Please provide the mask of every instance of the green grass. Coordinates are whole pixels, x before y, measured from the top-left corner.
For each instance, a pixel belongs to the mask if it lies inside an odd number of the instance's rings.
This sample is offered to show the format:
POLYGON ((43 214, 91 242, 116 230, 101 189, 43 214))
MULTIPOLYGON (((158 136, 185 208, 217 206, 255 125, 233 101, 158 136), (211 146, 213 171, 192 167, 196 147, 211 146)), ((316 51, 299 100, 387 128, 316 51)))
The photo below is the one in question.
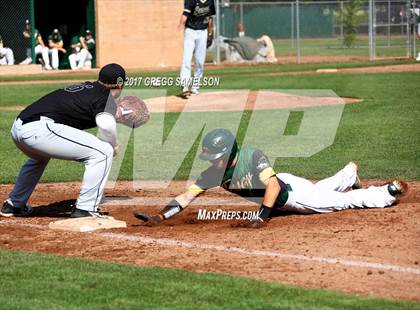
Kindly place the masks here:
POLYGON ((85 260, 76 258, 67 258, 42 254, 0 250, 0 258, 3 263, 0 273, 2 284, 2 293, 0 297, 1 308, 6 309, 154 309, 213 309, 217 308, 244 309, 420 309, 420 305, 414 302, 385 300, 377 298, 357 297, 328 290, 306 289, 237 277, 206 273, 196 273, 158 268, 150 268, 85 260))
MULTIPOLYGON (((358 36, 356 40, 354 48, 347 48, 343 47, 342 41, 339 37, 335 38, 305 38, 301 39, 300 46, 302 56, 369 56, 369 45, 367 36, 358 36)), ((404 57, 407 55, 406 39, 404 36, 391 36, 389 43, 387 36, 377 36, 376 41, 376 53, 377 57, 404 57)), ((276 56, 281 59, 282 56, 295 55, 297 50, 296 43, 289 39, 278 39, 273 41, 274 47, 276 52, 276 56)), ((418 51, 420 48, 420 40, 416 40, 416 45, 418 51)))
MULTIPOLYGON (((365 61, 356 61, 335 63, 305 64, 266 64, 254 65, 232 66, 228 66, 223 69, 209 65, 206 66, 206 75, 218 75, 247 74, 254 73, 295 71, 313 70, 327 68, 343 68, 366 67, 416 63, 416 61, 411 59, 391 59, 387 60, 365 61)), ((7 81, 15 81, 34 80, 45 81, 61 79, 78 80, 92 80, 97 78, 97 74, 92 74, 64 74, 56 75, 48 74, 9 76, 0 76, 0 82, 7 81)), ((138 77, 165 76, 170 76, 175 77, 179 76, 179 70, 169 70, 165 71, 153 71, 129 72, 127 76, 138 77)))
POLYGON ((59 88, 68 85, 66 84, 25 84, 21 85, 0 85, 0 106, 28 105, 46 94, 59 88))
MULTIPOLYGON (((240 78, 233 76, 223 77, 221 88, 284 89, 331 89, 340 96, 364 98, 365 102, 346 106, 343 113, 340 125, 333 145, 308 158, 278 158, 275 164, 276 171, 284 171, 310 178, 321 178, 329 176, 351 160, 359 161, 361 178, 391 178, 420 179, 420 126, 418 121, 420 117, 420 90, 418 86, 420 82, 420 73, 407 73, 370 74, 299 76, 274 76, 269 78, 244 76, 240 78)), ((142 170, 142 163, 153 163, 156 145, 152 143, 162 141, 162 136, 151 127, 160 128, 153 120, 160 118, 159 114, 153 114, 151 122, 144 127, 137 130, 136 135, 145 158, 134 155, 132 139, 127 150, 119 177, 121 179, 133 179, 133 170, 142 177, 176 177, 182 179, 188 177, 190 169, 189 164, 194 158, 197 145, 187 148, 182 158, 176 157, 185 145, 175 146, 164 159, 147 169, 148 173, 142 170), (149 139, 151 143, 144 143, 145 139, 149 139)), ((2 111, 0 121, 2 151, 0 155, 0 183, 13 183, 21 165, 25 158, 16 148, 10 138, 9 129, 17 113, 2 111)), ((52 160, 41 181, 63 181, 80 180, 83 172, 83 165, 79 163, 52 160)), ((28 85, 23 89, 13 89, 14 85, 2 89, 8 94, 17 93, 22 100, 10 104, 28 104, 51 88, 55 89, 57 85, 28 85)), ((242 140, 250 115, 246 113, 241 116, 231 112, 214 112, 212 116, 215 123, 219 119, 232 119, 231 123, 237 123, 241 118, 239 136, 242 140)), ((166 137, 179 118, 179 113, 167 113, 164 118, 166 137)), ((291 117, 288 122, 289 134, 295 133, 301 119, 291 117)), ((190 120, 191 127, 200 128, 201 115, 197 113, 197 117, 190 120)), ((181 135, 194 139, 198 137, 187 129, 181 135)), ((177 89, 171 88, 168 93, 175 93, 177 89)), ((259 110, 253 113, 264 113, 259 110)), ((7 99, 13 97, 6 94, 7 99)))

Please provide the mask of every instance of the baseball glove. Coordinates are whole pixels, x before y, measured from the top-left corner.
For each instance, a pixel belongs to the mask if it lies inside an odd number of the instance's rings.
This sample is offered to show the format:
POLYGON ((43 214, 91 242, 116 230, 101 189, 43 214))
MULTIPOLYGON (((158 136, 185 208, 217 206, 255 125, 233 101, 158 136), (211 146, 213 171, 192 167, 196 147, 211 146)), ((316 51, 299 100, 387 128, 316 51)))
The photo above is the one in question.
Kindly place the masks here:
POLYGON ((214 37, 213 33, 209 34, 208 35, 207 40, 207 44, 206 48, 208 48, 212 45, 214 37))
POLYGON ((132 128, 136 128, 140 126, 145 124, 149 120, 150 116, 148 109, 143 100, 135 96, 124 96, 126 97, 120 98, 116 101, 117 106, 116 119, 117 123, 120 123, 132 128))
POLYGON ((160 216, 159 215, 155 215, 153 216, 146 213, 140 212, 135 212, 134 215, 136 218, 146 223, 147 226, 154 226, 162 222, 162 220, 160 216))

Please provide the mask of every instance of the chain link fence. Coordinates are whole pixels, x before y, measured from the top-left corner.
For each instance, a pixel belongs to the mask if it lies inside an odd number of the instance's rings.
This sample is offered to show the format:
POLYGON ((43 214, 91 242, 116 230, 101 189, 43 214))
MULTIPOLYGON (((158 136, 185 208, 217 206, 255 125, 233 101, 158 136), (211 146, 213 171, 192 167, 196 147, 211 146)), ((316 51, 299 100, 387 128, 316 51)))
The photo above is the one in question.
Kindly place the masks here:
POLYGON ((33 17, 32 13, 31 2, 27 0, 14 1, 10 0, 2 0, 0 3, 1 20, 0 25, 0 34, 2 42, 3 53, 0 53, 0 63, 2 60, 6 62, 10 61, 5 56, 1 57, 3 55, 9 50, 13 51, 14 64, 17 64, 32 56, 31 41, 29 37, 25 37, 23 33, 26 30, 27 20, 29 25, 33 17))
MULTIPOLYGON (((79 43, 78 39, 82 36, 86 35, 88 29, 93 41, 95 37, 95 17, 94 0, 83 0, 73 1, 77 8, 77 14, 70 10, 62 10, 53 14, 55 2, 52 0, 0 0, 0 7, 1 16, 0 25, 0 34, 1 38, 0 53, 0 65, 11 64, 29 64, 37 63, 42 64, 45 68, 50 67, 64 69, 70 68, 69 61, 69 56, 75 52, 71 46, 74 39, 79 43), (62 39, 63 45, 58 54, 58 65, 54 66, 54 53, 48 45, 49 37, 53 35, 53 31, 57 33, 56 37, 62 39), (13 61, 6 59, 5 54, 9 55, 13 51, 13 61)), ((92 54, 93 58, 89 65, 95 66, 95 49, 94 47, 88 51, 92 54)), ((68 0, 67 4, 72 1, 68 0)))
POLYGON ((419 28, 419 13, 416 4, 403 0, 379 0, 368 2, 360 0, 344 1, 321 1, 313 2, 296 0, 292 2, 233 2, 226 0, 218 0, 218 14, 215 19, 218 26, 219 44, 215 45, 212 57, 215 61, 226 59, 222 44, 224 38, 232 39, 244 36, 256 39, 266 34, 271 38, 277 58, 281 62, 299 62, 303 60, 339 60, 343 58, 366 59, 415 57, 420 50, 419 28))

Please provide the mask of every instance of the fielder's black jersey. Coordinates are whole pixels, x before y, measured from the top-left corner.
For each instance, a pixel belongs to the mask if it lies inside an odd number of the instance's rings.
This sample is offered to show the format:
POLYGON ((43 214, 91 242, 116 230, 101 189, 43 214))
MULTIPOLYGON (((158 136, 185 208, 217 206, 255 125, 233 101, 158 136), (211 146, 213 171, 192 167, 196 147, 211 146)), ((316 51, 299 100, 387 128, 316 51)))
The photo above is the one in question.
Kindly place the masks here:
POLYGON ((81 84, 69 86, 52 92, 41 98, 23 110, 18 116, 24 123, 32 121, 38 120, 41 115, 52 119, 57 123, 67 125, 81 130, 96 127, 96 115, 102 112, 107 112, 113 115, 116 115, 116 105, 115 101, 108 90, 102 85, 97 82, 86 82, 81 84))
POLYGON ((214 0, 184 0, 184 8, 183 15, 187 16, 186 27, 196 30, 203 30, 208 28, 209 20, 210 17, 216 14, 215 9, 214 0))

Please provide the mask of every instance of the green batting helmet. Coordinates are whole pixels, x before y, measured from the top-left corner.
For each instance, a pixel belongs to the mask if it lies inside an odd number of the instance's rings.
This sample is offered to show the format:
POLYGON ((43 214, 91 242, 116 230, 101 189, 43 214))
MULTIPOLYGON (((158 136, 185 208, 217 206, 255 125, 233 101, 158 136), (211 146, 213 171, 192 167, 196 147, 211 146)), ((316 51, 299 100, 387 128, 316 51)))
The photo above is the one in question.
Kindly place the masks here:
POLYGON ((228 156, 230 153, 229 160, 230 162, 236 154, 237 150, 237 143, 235 137, 229 130, 222 128, 217 128, 207 133, 203 140, 202 147, 202 152, 199 156, 200 159, 205 160, 214 160, 218 159, 227 154, 228 156))

